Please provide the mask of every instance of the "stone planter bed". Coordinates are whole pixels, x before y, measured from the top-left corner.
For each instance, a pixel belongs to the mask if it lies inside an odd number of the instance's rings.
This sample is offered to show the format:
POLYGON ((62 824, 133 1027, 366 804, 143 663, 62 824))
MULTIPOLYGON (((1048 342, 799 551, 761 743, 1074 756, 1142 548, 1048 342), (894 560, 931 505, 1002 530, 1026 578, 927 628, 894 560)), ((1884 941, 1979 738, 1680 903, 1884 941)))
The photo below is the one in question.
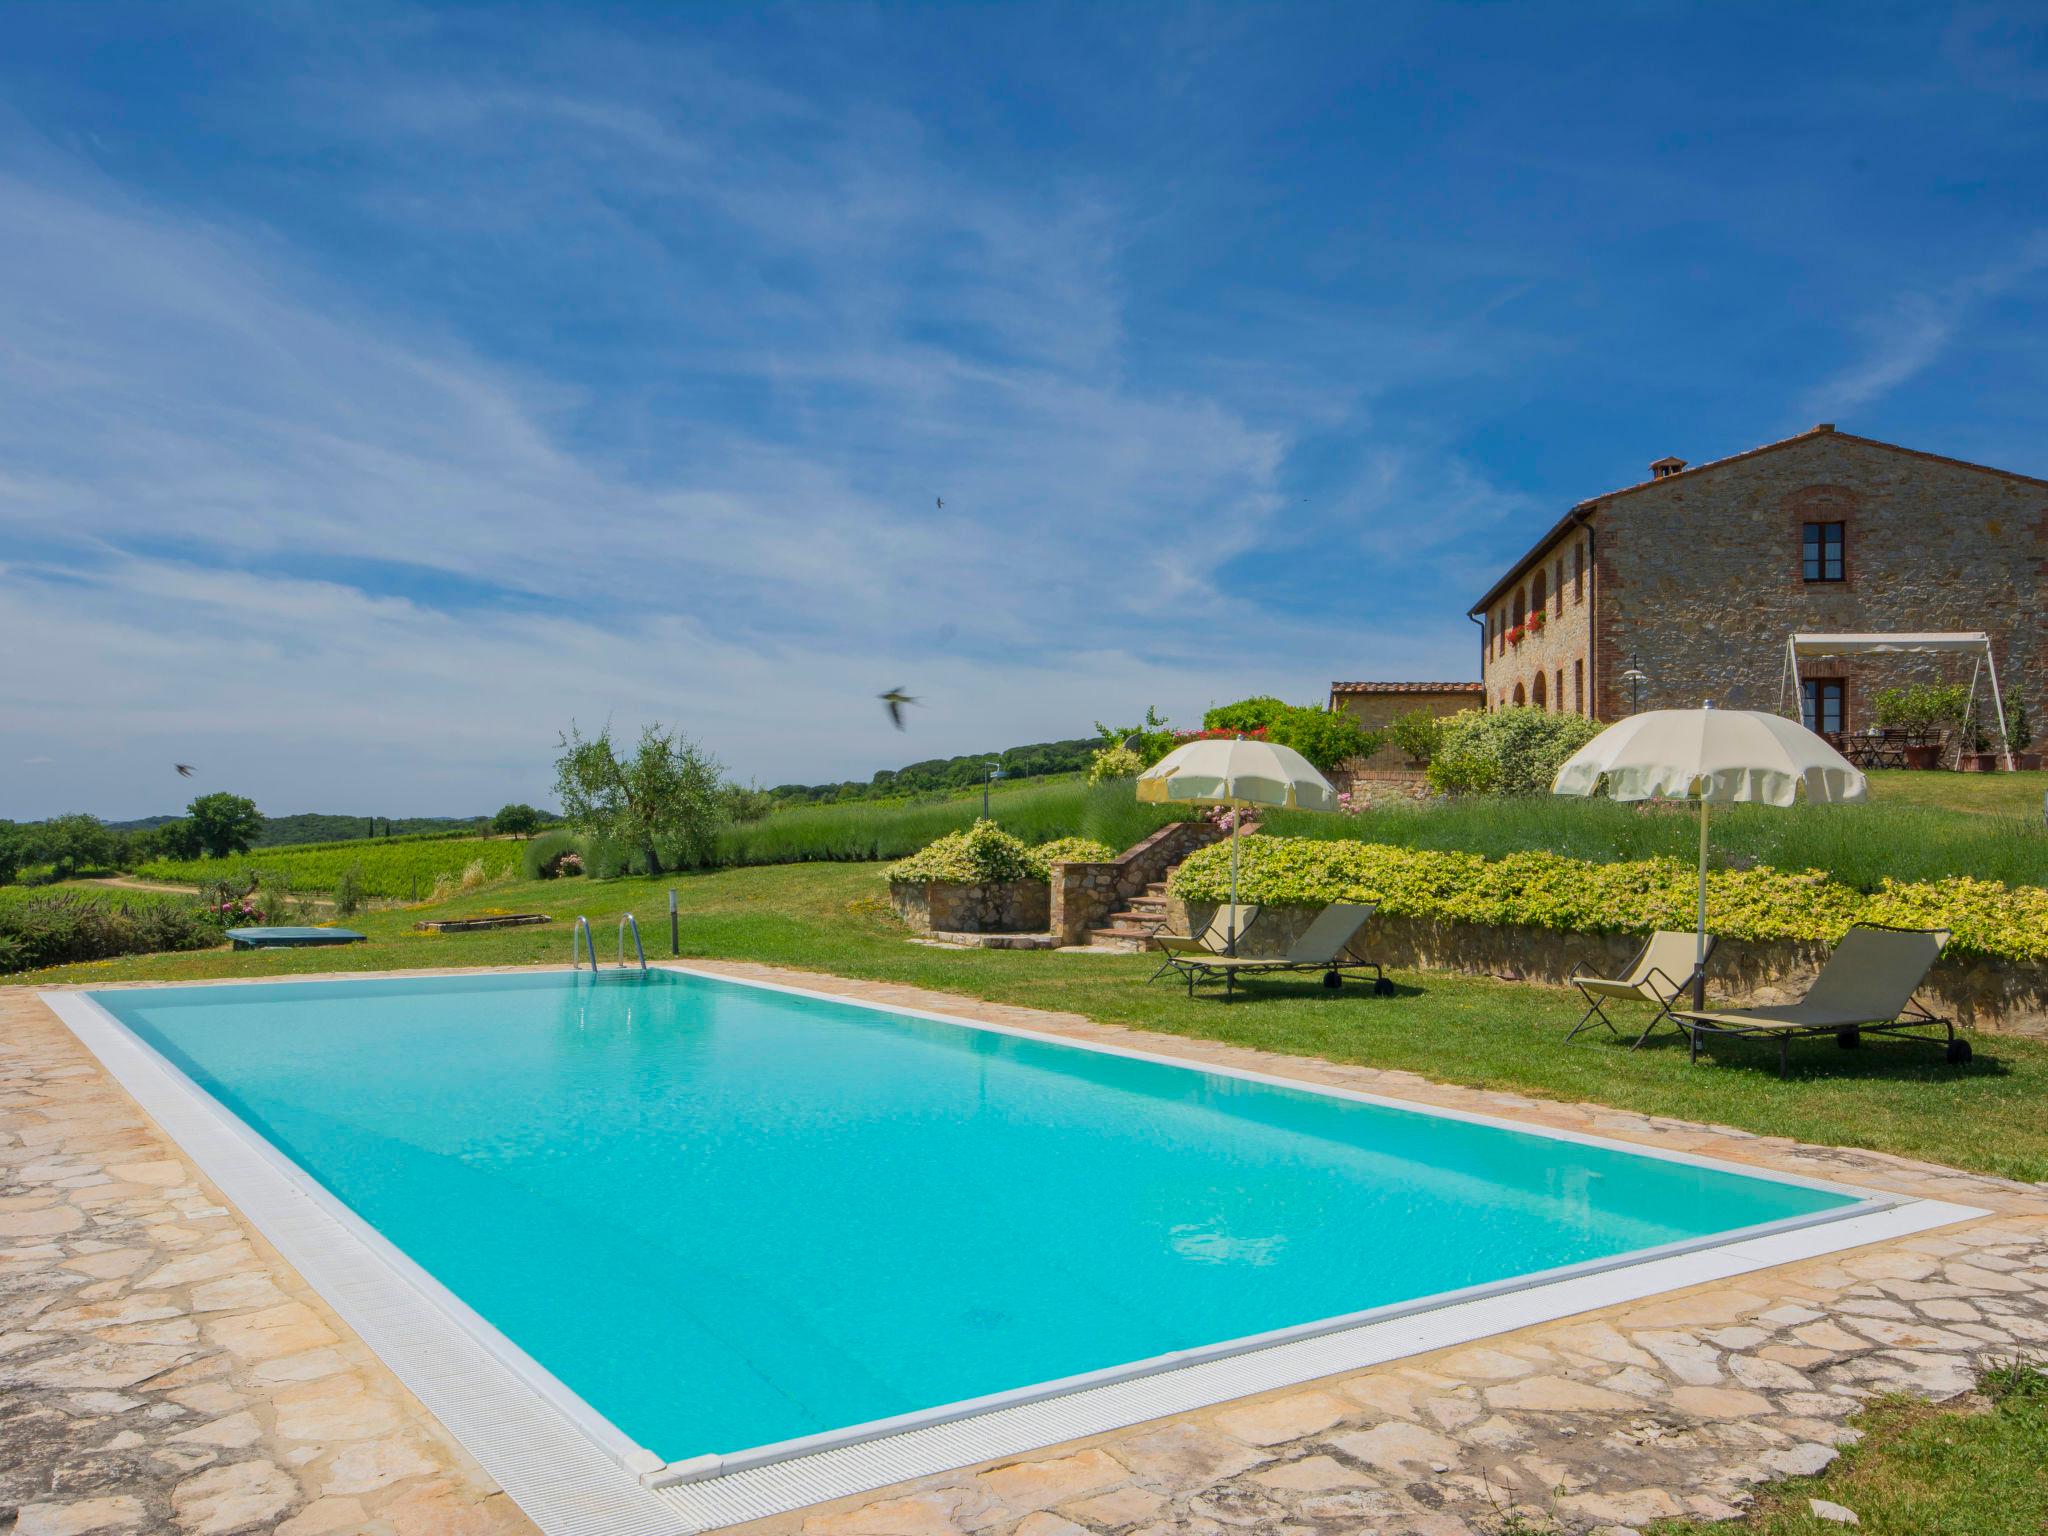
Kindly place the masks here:
MULTIPOLYGON (((1390 969, 1443 970, 1564 986, 1574 965, 1582 962, 1603 975, 1619 975, 1641 946, 1640 935, 1563 932, 1533 927, 1500 927, 1378 915, 1371 921, 1359 948, 1390 969)), ((1921 995, 1931 1008, 1952 1015, 1960 1025, 1988 1032, 2048 1038, 2048 966, 1957 954, 1938 963, 1921 995)), ((1709 962, 1709 997, 1739 1006, 1782 1002, 1800 995, 1828 953, 1829 945, 1808 942, 1723 940, 1709 962)), ((1240 943, 1239 952, 1247 956, 1282 955, 1321 910, 1318 906, 1267 906, 1240 943)), ((1176 898, 1169 903, 1171 931, 1197 933, 1216 911, 1214 903, 1185 903, 1176 898)))
POLYGON ((551 915, 538 913, 518 914, 504 914, 462 919, 450 919, 419 921, 413 925, 416 931, 454 933, 551 923, 551 915))
POLYGON ((1044 934, 1049 928, 1051 897, 1047 881, 1027 879, 1001 882, 891 881, 890 902, 898 917, 916 932, 946 935, 1000 934, 1044 934))

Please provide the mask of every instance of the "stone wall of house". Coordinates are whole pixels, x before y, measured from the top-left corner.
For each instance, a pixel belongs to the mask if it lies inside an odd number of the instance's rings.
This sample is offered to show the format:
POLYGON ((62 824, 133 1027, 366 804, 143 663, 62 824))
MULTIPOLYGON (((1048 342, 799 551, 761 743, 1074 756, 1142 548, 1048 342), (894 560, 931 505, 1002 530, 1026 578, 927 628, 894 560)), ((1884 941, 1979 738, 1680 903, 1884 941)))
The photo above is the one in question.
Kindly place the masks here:
POLYGON ((1013 881, 976 883, 891 881, 891 904, 900 919, 915 931, 946 933, 1043 933, 1048 928, 1050 896, 1047 882, 1029 879, 1013 881))
MULTIPOLYGON (((1505 927, 1376 916, 1352 948, 1391 969, 1447 971, 1563 986, 1579 963, 1606 975, 1621 975, 1641 946, 1641 936, 1573 933, 1521 926, 1505 927)), ((2048 1038, 2048 966, 1957 955, 1940 961, 1920 995, 1924 1004, 1964 1025, 1988 1032, 2048 1038)), ((1709 961, 1709 999, 1739 1007, 1784 1002, 1801 996, 1830 949, 1823 943, 1723 940, 1709 961)), ((1318 905, 1266 907, 1239 940, 1238 953, 1249 958, 1284 955, 1322 910, 1318 905)), ((1174 901, 1168 903, 1172 921, 1205 924, 1214 916, 1217 904, 1174 901)))
POLYGON ((1111 861, 1061 863, 1052 867, 1049 925, 1057 945, 1086 944, 1090 932, 1153 883, 1165 880, 1167 873, 1192 853, 1218 840, 1223 835, 1207 821, 1171 822, 1111 861))
MULTIPOLYGON (((1332 685, 1331 708, 1345 712, 1369 730, 1384 731, 1394 718, 1421 709, 1440 717, 1484 707, 1485 693, 1472 685, 1446 685, 1440 689, 1411 685, 1347 692, 1342 685, 1332 685)), ((1368 757, 1347 761, 1331 776, 1334 783, 1340 775, 1349 778, 1401 772, 1415 767, 1403 753, 1389 743, 1368 757)))
POLYGON ((1593 714, 1594 547, 1585 528, 1574 524, 1552 541, 1507 597, 1497 601, 1488 617, 1483 697, 1489 709, 1537 703, 1554 712, 1593 714), (1508 639, 1509 632, 1540 611, 1543 625, 1515 644, 1508 639))
MULTIPOLYGON (((1600 714, 1612 719, 1628 711, 1628 690, 1617 680, 1632 652, 1648 676, 1641 707, 1693 707, 1708 697, 1725 707, 1777 709, 1787 638, 1793 631, 1987 631, 2007 694, 2022 698, 2038 731, 2048 706, 2048 486, 1829 431, 1812 432, 1786 447, 1698 470, 1603 500, 1595 516, 1600 625, 1596 673, 1601 681, 1600 714), (1845 581, 1809 584, 1802 578, 1802 526, 1809 521, 1845 523, 1845 581)), ((1913 682, 1968 682, 1969 657, 1895 657, 1811 661, 1802 674, 1844 681, 1845 726, 1853 730, 1870 725, 1875 692, 1913 682)))

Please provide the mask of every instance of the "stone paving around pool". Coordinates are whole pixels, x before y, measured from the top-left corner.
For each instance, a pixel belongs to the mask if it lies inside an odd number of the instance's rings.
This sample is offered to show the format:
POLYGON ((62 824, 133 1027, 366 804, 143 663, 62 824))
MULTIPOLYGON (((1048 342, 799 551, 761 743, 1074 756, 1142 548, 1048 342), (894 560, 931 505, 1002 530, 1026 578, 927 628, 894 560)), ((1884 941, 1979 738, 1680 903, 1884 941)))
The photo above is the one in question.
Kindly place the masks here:
MULTIPOLYGON (((1284 1536, 1485 1536, 1520 1516, 1533 1529, 1619 1533, 1668 1515, 1733 1515, 1760 1481, 1818 1470, 1856 1435, 1844 1422, 1875 1394, 1898 1391, 1942 1399, 1968 1390, 1980 1365, 2048 1349, 2048 1190, 1875 1155, 1606 1110, 1432 1084, 1417 1077, 1120 1029, 1079 1018, 745 964, 701 968, 1479 1112, 1992 1211, 1971 1224, 1744 1276, 781 1516, 740 1528, 763 1536, 1169 1536, 1269 1532, 1284 1536)), ((0 989, 0 1527, 21 1536, 152 1531, 505 1535, 532 1529, 481 1469, 174 1148, 37 999, 0 989)))

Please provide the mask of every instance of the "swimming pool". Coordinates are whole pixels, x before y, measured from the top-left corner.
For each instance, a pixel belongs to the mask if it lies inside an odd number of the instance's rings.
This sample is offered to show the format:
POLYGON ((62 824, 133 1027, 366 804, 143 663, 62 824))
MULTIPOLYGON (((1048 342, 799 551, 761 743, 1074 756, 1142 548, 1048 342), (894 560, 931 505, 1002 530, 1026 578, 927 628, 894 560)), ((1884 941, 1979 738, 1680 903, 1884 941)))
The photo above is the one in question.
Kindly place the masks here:
POLYGON ((558 972, 103 990, 91 1001, 397 1249, 593 1413, 671 1470, 724 1470, 983 1407, 1141 1374, 1464 1297, 1841 1219, 1876 1208, 1856 1192, 1147 1056, 677 970, 639 976, 558 972))

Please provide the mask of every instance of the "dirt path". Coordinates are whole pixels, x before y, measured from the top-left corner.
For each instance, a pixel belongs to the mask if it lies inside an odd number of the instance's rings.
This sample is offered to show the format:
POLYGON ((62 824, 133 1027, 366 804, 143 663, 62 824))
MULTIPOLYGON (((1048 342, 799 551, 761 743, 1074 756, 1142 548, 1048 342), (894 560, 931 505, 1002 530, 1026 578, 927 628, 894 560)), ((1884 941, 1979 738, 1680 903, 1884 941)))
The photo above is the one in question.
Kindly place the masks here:
POLYGON ((182 885, 144 880, 128 876, 103 876, 84 879, 78 883, 117 888, 191 895, 196 893, 197 887, 190 885, 182 885))
MULTIPOLYGON (((198 894, 198 887, 145 880, 129 876, 93 877, 84 884, 142 891, 194 895, 198 894)), ((292 901, 317 907, 333 907, 334 903, 329 899, 293 894, 292 901)))

